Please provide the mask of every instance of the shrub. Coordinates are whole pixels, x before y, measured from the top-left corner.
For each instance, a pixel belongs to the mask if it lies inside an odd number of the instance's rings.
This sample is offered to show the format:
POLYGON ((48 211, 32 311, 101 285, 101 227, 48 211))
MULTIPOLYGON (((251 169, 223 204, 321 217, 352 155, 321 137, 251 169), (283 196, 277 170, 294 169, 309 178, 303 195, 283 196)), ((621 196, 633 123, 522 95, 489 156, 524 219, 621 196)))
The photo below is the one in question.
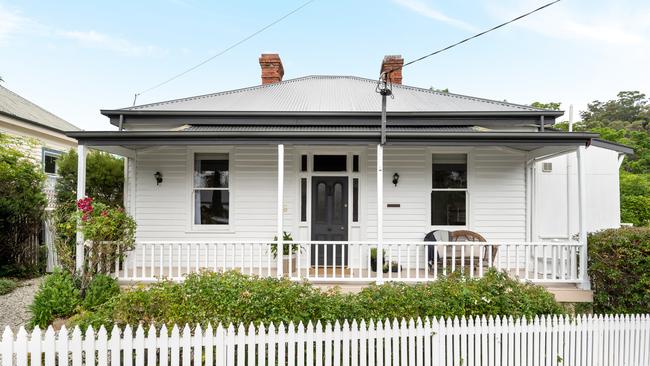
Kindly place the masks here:
POLYGON ((115 279, 107 275, 101 274, 97 274, 91 280, 86 290, 83 305, 84 309, 91 310, 102 304, 106 303, 111 298, 119 294, 120 288, 115 279))
POLYGON ((0 278, 0 295, 3 295, 7 294, 11 292, 17 287, 17 283, 13 280, 4 278, 0 278))
MULTIPOLYGON (((55 245, 59 261, 63 268, 71 272, 75 271, 76 209, 77 162, 78 156, 75 150, 70 150, 69 152, 60 156, 57 164, 59 177, 55 186, 56 198, 56 207, 52 216, 53 225, 56 230, 55 245)), ((123 160, 103 152, 91 150, 87 157, 86 193, 89 197, 93 197, 96 201, 112 207, 123 207, 123 187, 124 181, 123 160)))
POLYGON ((72 315, 81 301, 80 293, 71 274, 63 271, 58 270, 50 275, 46 276, 40 286, 30 307, 32 315, 29 325, 34 326, 45 327, 58 317, 66 317, 72 315))
POLYGON ((588 270, 594 293, 594 311, 605 313, 650 313, 650 228, 621 228, 606 230, 589 235, 588 240, 589 257, 588 270))
POLYGON ((39 234, 42 223, 45 217, 45 210, 47 203, 46 197, 43 191, 45 176, 39 164, 23 151, 30 149, 33 145, 29 140, 13 138, 0 134, 0 273, 14 276, 38 272, 40 268, 33 265, 33 258, 39 254, 30 243, 33 238, 39 234))
POLYGON ((124 253, 134 248, 135 240, 135 222, 121 207, 113 208, 87 197, 77 201, 78 213, 74 223, 80 222, 80 229, 86 241, 86 250, 83 276, 81 278, 81 287, 84 292, 90 280, 97 274, 103 274, 110 273, 116 261, 123 259, 124 253))
POLYGON ((545 289, 508 278, 505 274, 491 271, 483 279, 471 279, 456 275, 427 284, 409 285, 395 283, 369 287, 356 294, 343 294, 335 290, 324 292, 305 282, 294 282, 284 279, 248 277, 235 272, 217 273, 207 272, 189 275, 184 283, 160 282, 148 288, 137 288, 122 293, 92 311, 82 313, 72 319, 71 323, 84 327, 116 324, 121 326, 154 323, 159 324, 194 324, 281 322, 319 320, 402 318, 433 316, 476 315, 484 314, 522 316, 533 316, 537 314, 561 314, 564 310, 545 289))

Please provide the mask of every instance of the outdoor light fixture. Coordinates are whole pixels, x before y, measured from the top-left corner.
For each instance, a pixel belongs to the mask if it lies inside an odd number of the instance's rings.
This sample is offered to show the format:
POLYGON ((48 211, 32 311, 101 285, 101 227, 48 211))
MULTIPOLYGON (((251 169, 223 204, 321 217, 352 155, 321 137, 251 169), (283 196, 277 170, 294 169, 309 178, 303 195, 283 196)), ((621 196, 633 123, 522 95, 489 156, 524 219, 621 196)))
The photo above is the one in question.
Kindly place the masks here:
POLYGON ((396 187, 399 181, 399 174, 397 173, 396 172, 393 176, 392 184, 393 183, 396 187))
POLYGON ((162 173, 161 174, 158 170, 154 175, 154 177, 156 181, 157 185, 159 185, 163 182, 163 178, 162 173))

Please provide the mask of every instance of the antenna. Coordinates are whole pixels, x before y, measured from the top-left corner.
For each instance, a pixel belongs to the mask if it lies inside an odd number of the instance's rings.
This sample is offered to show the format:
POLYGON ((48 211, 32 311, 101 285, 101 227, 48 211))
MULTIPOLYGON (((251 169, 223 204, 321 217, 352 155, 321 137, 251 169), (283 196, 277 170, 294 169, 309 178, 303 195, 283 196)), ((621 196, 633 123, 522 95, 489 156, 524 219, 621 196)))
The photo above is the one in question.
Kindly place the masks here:
POLYGON ((573 132, 573 106, 572 103, 569 107, 569 119, 568 130, 569 132, 573 132))

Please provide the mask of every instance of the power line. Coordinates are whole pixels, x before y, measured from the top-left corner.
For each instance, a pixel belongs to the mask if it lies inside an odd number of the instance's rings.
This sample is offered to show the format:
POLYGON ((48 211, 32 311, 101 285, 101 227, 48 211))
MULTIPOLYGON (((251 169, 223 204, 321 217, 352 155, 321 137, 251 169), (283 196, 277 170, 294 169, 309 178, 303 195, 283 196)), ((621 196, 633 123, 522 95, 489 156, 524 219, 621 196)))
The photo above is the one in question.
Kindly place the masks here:
POLYGON ((222 55, 259 34, 271 27, 279 23, 290 16, 299 11, 316 0, 308 0, 303 4, 270 23, 231 45, 214 55, 180 73, 173 76, 166 80, 135 94, 133 104, 135 105, 138 96, 155 89, 168 83, 198 68, 222 55))
POLYGON ((561 1, 562 0, 555 0, 535 9, 503 23, 464 39, 441 49, 435 51, 413 60, 406 63, 401 66, 382 73, 382 74, 390 74, 391 72, 396 71, 432 56, 448 50, 464 43, 498 29, 519 20, 553 5, 561 1))

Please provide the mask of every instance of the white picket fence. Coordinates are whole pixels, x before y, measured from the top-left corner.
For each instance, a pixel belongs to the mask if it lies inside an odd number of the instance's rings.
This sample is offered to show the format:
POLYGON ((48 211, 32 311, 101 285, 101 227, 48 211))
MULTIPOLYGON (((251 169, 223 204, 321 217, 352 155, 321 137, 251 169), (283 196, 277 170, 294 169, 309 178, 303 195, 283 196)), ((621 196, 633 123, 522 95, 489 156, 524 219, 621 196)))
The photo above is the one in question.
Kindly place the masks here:
POLYGON ((561 316, 536 317, 532 320, 492 317, 387 321, 315 324, 260 325, 217 327, 208 326, 204 331, 199 325, 193 331, 186 324, 181 331, 176 325, 172 329, 149 327, 147 333, 141 325, 134 331, 128 326, 122 331, 115 326, 109 335, 104 327, 97 332, 90 328, 84 334, 76 327, 71 334, 64 328, 57 333, 50 326, 44 334, 37 328, 29 335, 22 327, 15 336, 7 326, 0 342, 1 365, 121 365, 248 365, 331 366, 464 365, 650 365, 650 315, 583 316, 574 318, 561 316))

